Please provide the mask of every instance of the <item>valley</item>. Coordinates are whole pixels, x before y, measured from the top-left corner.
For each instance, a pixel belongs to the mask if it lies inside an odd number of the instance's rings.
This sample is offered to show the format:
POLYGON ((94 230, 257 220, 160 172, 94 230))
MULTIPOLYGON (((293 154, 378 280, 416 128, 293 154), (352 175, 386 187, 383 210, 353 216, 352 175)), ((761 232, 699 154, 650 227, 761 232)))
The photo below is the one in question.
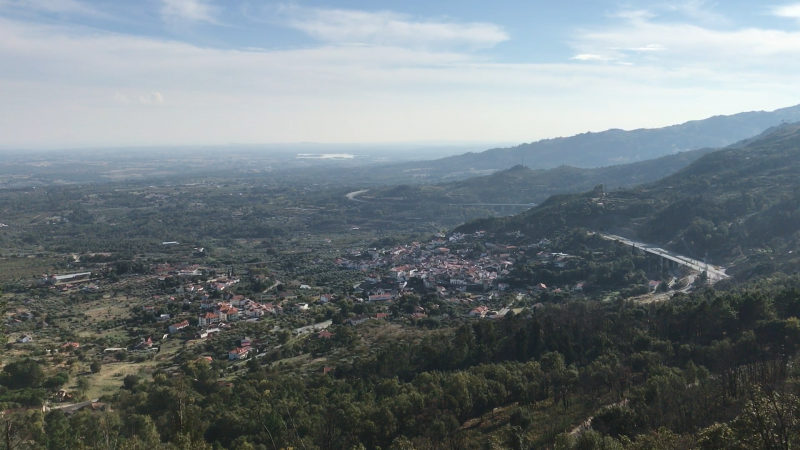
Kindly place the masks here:
POLYGON ((63 440, 73 449, 109 423, 119 443, 193 449, 306 448, 474 449, 493 448, 581 448, 582 439, 601 439, 613 448, 641 448, 650 440, 700 442, 722 427, 731 435, 752 437, 752 425, 742 418, 766 392, 787 392, 795 377, 790 368, 798 353, 796 320, 800 309, 796 199, 800 127, 786 123, 725 148, 690 151, 636 163, 590 169, 517 167, 463 180, 424 184, 352 182, 354 167, 325 167, 326 176, 293 179, 293 167, 269 173, 242 173, 225 169, 98 182, 39 182, 0 189, 0 276, 7 341, 0 386, 11 438, 36 443, 36 428, 70 430, 63 440))

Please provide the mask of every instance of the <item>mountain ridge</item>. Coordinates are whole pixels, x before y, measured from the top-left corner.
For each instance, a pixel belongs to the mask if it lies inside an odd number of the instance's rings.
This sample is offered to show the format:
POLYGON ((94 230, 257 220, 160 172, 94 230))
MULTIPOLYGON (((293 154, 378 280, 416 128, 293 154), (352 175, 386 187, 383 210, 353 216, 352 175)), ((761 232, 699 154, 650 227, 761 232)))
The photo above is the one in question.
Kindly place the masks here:
POLYGON ((744 278, 781 271, 794 274, 800 268, 800 204, 800 123, 777 126, 757 138, 703 155, 680 171, 649 184, 618 191, 606 192, 596 189, 576 194, 554 195, 538 206, 511 218, 478 220, 462 225, 457 231, 480 229, 502 232, 519 231, 529 235, 549 235, 565 228, 580 227, 634 236, 640 240, 695 256, 709 255, 714 260, 733 265, 732 272, 744 278))
POLYGON ((572 136, 545 139, 512 147, 488 149, 482 152, 472 152, 434 160, 400 163, 373 168, 373 175, 414 171, 414 176, 443 181, 449 178, 462 178, 466 175, 483 171, 499 171, 521 164, 534 169, 544 169, 567 165, 579 168, 597 168, 652 159, 684 151, 705 148, 721 148, 759 134, 772 127, 783 123, 800 121, 800 104, 771 111, 758 111, 744 112, 732 115, 719 115, 660 128, 643 128, 631 130, 612 129, 599 132, 587 132, 572 136))

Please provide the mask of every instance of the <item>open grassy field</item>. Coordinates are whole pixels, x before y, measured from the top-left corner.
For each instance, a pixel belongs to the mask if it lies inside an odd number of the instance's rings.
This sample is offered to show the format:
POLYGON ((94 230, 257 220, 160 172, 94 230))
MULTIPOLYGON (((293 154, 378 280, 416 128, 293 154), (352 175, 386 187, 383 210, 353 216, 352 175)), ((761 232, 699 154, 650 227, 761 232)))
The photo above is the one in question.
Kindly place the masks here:
MULTIPOLYGON (((86 393, 86 396, 91 399, 99 398, 105 395, 111 395, 118 391, 123 384, 124 377, 131 374, 140 376, 143 379, 147 379, 154 370, 157 364, 154 360, 140 363, 125 362, 119 363, 104 364, 100 372, 95 374, 85 372, 79 377, 85 377, 89 382, 89 388, 86 393)), ((77 390, 77 381, 78 377, 75 377, 66 389, 71 392, 77 390)))
POLYGON ((17 256, 8 256, 6 251, 0 250, 0 254, 4 254, 0 259, 0 272, 2 280, 8 281, 15 280, 29 281, 32 282, 43 274, 56 272, 58 265, 64 261, 63 259, 52 255, 35 253, 19 257, 17 256))

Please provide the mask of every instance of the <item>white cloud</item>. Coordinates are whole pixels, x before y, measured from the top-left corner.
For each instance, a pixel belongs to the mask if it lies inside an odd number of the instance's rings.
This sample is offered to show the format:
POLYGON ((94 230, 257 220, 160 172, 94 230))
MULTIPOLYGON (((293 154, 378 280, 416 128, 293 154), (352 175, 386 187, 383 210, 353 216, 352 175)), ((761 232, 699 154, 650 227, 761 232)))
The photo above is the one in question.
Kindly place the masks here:
POLYGON ((796 74, 800 68, 800 34, 760 29, 717 31, 684 24, 653 23, 650 19, 626 20, 613 28, 583 32, 574 41, 577 55, 597 55, 609 58, 610 64, 543 64, 501 63, 450 47, 415 46, 395 39, 384 45, 374 41, 368 46, 323 44, 311 49, 243 51, 194 46, 181 42, 0 19, 0 146, 39 147, 94 145, 206 144, 315 141, 320 142, 370 142, 439 140, 530 140, 615 127, 628 128, 662 126, 687 120, 754 109, 773 109, 800 100, 796 74), (645 48, 656 43, 670 51, 627 52, 619 49, 645 48))
POLYGON ((649 44, 643 47, 639 47, 624 49, 626 50, 634 52, 646 52, 663 51, 667 49, 663 46, 658 44, 649 44))
POLYGON ((448 21, 424 20, 415 20, 410 16, 389 11, 373 12, 339 9, 305 8, 291 5, 279 8, 279 14, 285 18, 285 23, 289 26, 302 31, 314 38, 325 42, 428 47, 439 46, 462 46, 476 48, 490 47, 509 39, 509 35, 499 26, 489 23, 463 23, 448 21))
POLYGON ((644 61, 650 64, 672 69, 690 67, 721 70, 738 69, 746 73, 773 70, 783 74, 800 68, 800 32, 795 32, 764 28, 730 28, 716 29, 685 22, 656 20, 656 16, 641 12, 634 14, 623 14, 621 22, 609 27, 580 32, 572 41, 574 48, 581 54, 601 55, 608 58, 622 61, 637 62, 644 61))
POLYGON ((780 6, 774 7, 771 9, 771 13, 776 16, 780 17, 789 18, 800 20, 800 3, 796 3, 780 6))
POLYGON ((162 5, 161 12, 163 19, 168 20, 181 19, 195 21, 203 21, 211 23, 217 23, 216 16, 216 8, 213 7, 208 0, 162 0, 162 5))
MULTIPOLYGON (((143 105, 163 105, 165 101, 164 102, 164 97, 161 93, 157 92, 151 92, 147 94, 139 94, 134 97, 138 100, 138 104, 143 105)), ((128 96, 120 93, 115 93, 113 98, 115 102, 125 105, 131 104, 128 96)))
POLYGON ((578 54, 569 59, 583 61, 607 61, 611 58, 601 55, 591 54, 578 54))

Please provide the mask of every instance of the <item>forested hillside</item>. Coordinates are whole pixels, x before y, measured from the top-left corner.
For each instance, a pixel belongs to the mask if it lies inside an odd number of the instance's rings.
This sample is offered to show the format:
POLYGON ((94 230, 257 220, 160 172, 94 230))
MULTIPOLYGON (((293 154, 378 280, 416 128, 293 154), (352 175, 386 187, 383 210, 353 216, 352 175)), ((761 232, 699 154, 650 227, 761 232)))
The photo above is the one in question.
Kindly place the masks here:
MULTIPOLYGON (((333 328, 336 337, 318 357, 335 352, 353 354, 352 362, 329 374, 303 372, 289 364, 264 368, 254 359, 247 364, 247 373, 226 382, 204 359, 186 358, 175 377, 157 369, 150 383, 128 375, 120 392, 105 400, 114 405, 115 413, 83 411, 67 417, 60 409, 44 414, 33 410, 6 416, 11 428, 3 432, 14 442, 26 442, 18 448, 233 449, 501 449, 557 448, 562 449, 648 449, 733 448, 742 442, 752 449, 771 449, 774 438, 798 443, 796 420, 800 402, 792 387, 797 377, 792 364, 800 344, 800 292, 788 287, 768 295, 757 292, 728 294, 706 291, 665 304, 575 302, 538 308, 531 317, 511 316, 501 321, 478 321, 408 340, 388 340, 359 355, 360 339, 345 327, 333 328), (572 435, 563 433, 590 417, 593 431, 572 435)), ((35 364, 7 366, 1 383, 17 391, 3 399, 25 404, 25 398, 49 386, 35 364)), ((270 359, 297 350, 277 349, 270 359)))
POLYGON ((657 182, 627 190, 604 192, 598 189, 581 194, 553 196, 540 206, 513 218, 480 220, 466 225, 462 229, 484 228, 522 231, 526 233, 546 235, 566 226, 578 226, 632 235, 646 242, 656 243, 695 257, 702 257, 707 253, 715 260, 734 264, 733 272, 746 276, 770 273, 778 269, 793 273, 800 267, 800 261, 796 259, 800 243, 797 233, 800 228, 800 200, 797 181, 800 174, 800 125, 785 125, 758 139, 727 149, 709 153, 682 170, 657 182))
POLYGON ((369 175, 371 179, 403 172, 431 180, 441 180, 447 177, 464 177, 484 170, 502 170, 521 164, 534 169, 553 168, 564 165, 583 168, 601 167, 647 160, 679 152, 709 147, 720 148, 759 134, 771 127, 800 120, 800 105, 769 112, 750 112, 727 116, 718 116, 657 129, 639 129, 630 131, 614 129, 596 133, 584 133, 575 136, 543 140, 508 148, 500 148, 444 158, 439 160, 398 164, 371 169, 369 175))
POLYGON ((404 186, 371 190, 368 196, 376 201, 401 203, 517 203, 522 204, 542 202, 554 194, 586 191, 601 183, 608 189, 627 187, 652 182, 678 171, 713 149, 700 149, 640 162, 591 169, 563 166, 551 169, 540 169, 534 170, 520 165, 487 176, 475 177, 460 181, 432 185, 404 186))

